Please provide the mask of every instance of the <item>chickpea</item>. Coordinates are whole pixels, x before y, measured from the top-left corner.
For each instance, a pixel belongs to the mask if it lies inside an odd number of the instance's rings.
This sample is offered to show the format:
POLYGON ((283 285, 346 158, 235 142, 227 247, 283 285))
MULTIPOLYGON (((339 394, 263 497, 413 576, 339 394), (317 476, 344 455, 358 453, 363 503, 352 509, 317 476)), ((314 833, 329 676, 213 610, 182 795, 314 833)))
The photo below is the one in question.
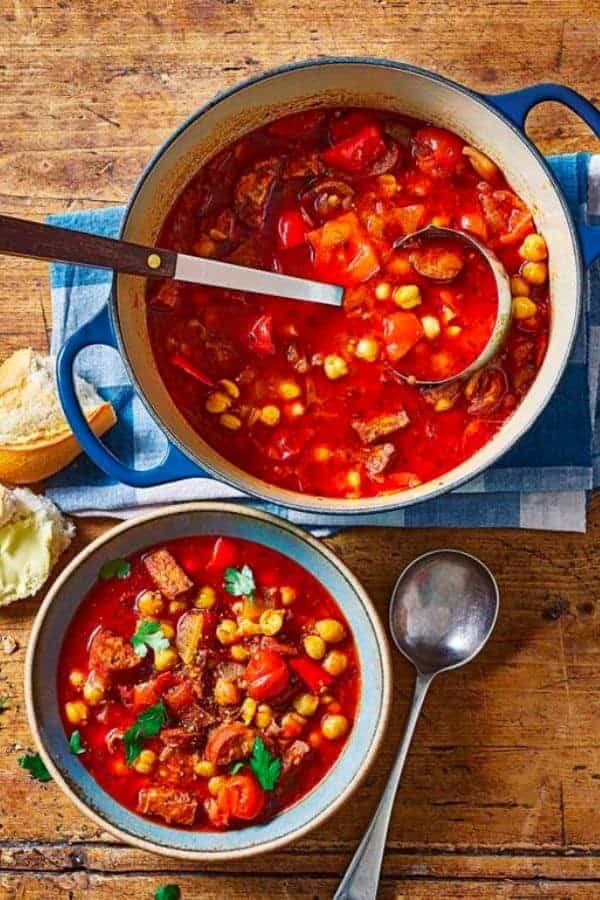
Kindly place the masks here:
POLYGON ((143 749, 133 764, 133 768, 140 774, 150 774, 156 762, 156 754, 152 751, 147 749, 143 749))
POLYGON ((535 233, 527 236, 519 248, 519 255, 525 260, 533 262, 539 262, 547 259, 548 254, 545 239, 539 234, 535 233))
POLYGON ((222 426, 228 430, 233 431, 237 431, 241 427, 242 423, 241 419, 237 416, 229 413, 224 413, 219 417, 219 421, 222 426))
POLYGON ((290 606, 294 603, 297 598, 297 592, 295 588, 289 585, 285 585, 280 587, 279 591, 282 604, 286 607, 290 606))
POLYGON ((87 721, 88 713, 88 706, 82 701, 78 700, 65 703, 65 712, 67 719, 71 724, 76 725, 82 724, 87 721))
POLYGON ((520 297, 518 296, 513 298, 512 303, 512 313, 516 320, 521 320, 528 319, 535 315, 537 311, 537 305, 528 297, 520 297))
POLYGON ((390 283, 385 282, 381 282, 376 285, 375 291, 375 296, 377 300, 381 301, 385 301, 389 299, 391 295, 392 291, 390 283))
POLYGON ((510 278, 511 295, 516 296, 529 296, 531 289, 527 281, 523 277, 516 275, 510 278))
POLYGON ((317 462, 325 462, 330 459, 332 454, 331 450, 327 447, 323 446, 318 446, 313 449, 312 458, 317 462))
POLYGON ((318 707, 319 703, 319 698, 312 694, 306 693, 300 695, 294 699, 293 704, 294 708, 298 714, 305 717, 309 717, 313 715, 318 707))
POLYGON ((327 378, 331 380, 336 380, 344 376, 348 373, 348 367, 344 358, 336 354, 328 354, 324 360, 324 371, 327 378))
POLYGON ((335 740, 344 736, 347 732, 349 728, 349 724, 348 720, 345 716, 337 714, 326 714, 321 721, 321 729, 323 736, 329 740, 335 740))
POLYGON ((280 409, 275 405, 270 404, 263 407, 260 411, 259 417, 261 422, 266 425, 272 427, 278 424, 280 417, 280 409))
POLYGON ((492 160, 480 151, 470 146, 464 146, 462 152, 468 159, 476 173, 482 178, 487 181, 493 181, 498 177, 499 173, 498 168, 492 160))
POLYGON ((352 470, 347 473, 346 480, 347 485, 350 490, 355 491, 359 489, 361 484, 361 476, 359 471, 352 470))
POLYGON ((273 636, 279 632, 283 626, 284 614, 282 610, 269 609, 264 611, 260 616, 259 623, 261 630, 264 635, 273 636))
POLYGON ((155 651, 154 664, 155 669, 160 672, 166 671, 176 666, 179 661, 179 655, 175 649, 170 647, 156 652, 155 651))
POLYGON ((434 403, 434 410, 437 412, 443 412, 447 411, 452 408, 455 404, 456 400, 449 397, 441 397, 434 403))
POLYGON ((214 698, 216 703, 221 706, 233 705, 239 702, 240 696, 240 690, 235 682, 229 681, 221 677, 216 680, 214 691, 214 698))
POLYGON ((240 396, 240 390, 236 383, 229 379, 221 379, 219 382, 220 385, 225 391, 232 399, 238 399, 240 396))
POLYGON ((327 655, 322 664, 324 669, 332 676, 337 676, 342 674, 346 669, 348 665, 348 658, 346 654, 336 650, 332 650, 327 655))
POLYGON ((239 619, 239 630, 243 636, 255 636, 263 633, 260 625, 248 618, 244 617, 239 619))
POLYGON ((250 725, 257 711, 257 703, 252 697, 247 697, 243 700, 240 716, 245 725, 250 725))
POLYGON ((171 623, 167 621, 161 621, 160 624, 161 630, 164 636, 167 640, 172 641, 175 637, 175 629, 171 623))
POLYGON ((196 608, 203 609, 210 609, 215 605, 217 598, 215 589, 208 585, 206 585, 201 587, 194 604, 196 608))
POLYGON ((296 402, 286 404, 284 408, 285 413, 288 418, 292 419, 301 417, 305 413, 306 409, 303 403, 299 401, 294 401, 296 402))
POLYGON ((231 619, 222 619, 216 627, 216 636, 220 643, 224 645, 232 644, 237 640, 238 634, 238 627, 236 622, 231 619))
POLYGON ((262 729, 267 728, 272 721, 273 715, 271 707, 267 704, 259 704, 256 712, 255 721, 256 726, 262 729))
POLYGON ((211 239, 207 236, 203 235, 193 246, 194 253, 199 256, 206 257, 211 257, 215 255, 217 248, 215 241, 211 239))
POLYGON ((546 282, 548 275, 548 270, 547 265, 543 262, 528 262, 530 261, 524 263, 521 269, 521 275, 529 284, 536 285, 541 285, 546 282))
POLYGON ((69 675, 69 681, 72 686, 77 689, 80 690, 83 686, 85 682, 85 677, 84 673, 79 670, 72 670, 69 675))
POLYGON ((242 662, 248 659, 249 653, 248 649, 242 644, 234 644, 230 649, 230 654, 232 659, 238 662, 242 662))
POLYGON ((200 777, 212 779, 216 773, 216 768, 215 764, 207 760, 197 760, 194 765, 194 773, 200 777))
POLYGON ((89 706, 96 706, 104 699, 105 693, 104 685, 100 681, 93 669, 88 676, 83 688, 83 697, 89 706))
POLYGON ((171 615, 177 615, 185 611, 188 607, 188 603, 183 600, 172 600, 169 604, 168 610, 171 615))
POLYGON ((281 727, 283 735, 288 738, 298 738, 300 735, 306 723, 306 719, 301 715, 295 712, 288 712, 282 718, 281 723, 281 727))
POLYGON ((305 651, 310 658, 314 660, 320 660, 325 656, 326 648, 325 642, 321 636, 311 634, 306 636, 304 639, 303 644, 305 651))
POLYGON ((374 338, 370 337, 360 338, 356 347, 355 353, 357 357, 366 361, 371 362, 375 361, 379 354, 379 344, 374 338))
POLYGON ((283 380, 278 384, 278 393, 281 398, 285 400, 291 400, 295 399, 301 395, 301 388, 296 382, 283 380))
POLYGON ((457 325, 452 325, 448 327, 447 332, 448 336, 453 337, 458 337, 462 332, 461 326, 457 325))
POLYGON ((224 413, 231 405, 231 399, 228 394, 221 392, 213 392, 208 395, 205 405, 206 410, 210 413, 215 414, 224 413))
POLYGON ((437 317, 432 315, 426 315, 421 318, 421 323, 426 338, 430 340, 435 340, 440 335, 441 329, 440 323, 437 317))
POLYGON ((156 591, 145 591, 138 597, 137 604, 137 608, 142 615, 153 617, 153 616, 157 616, 162 612, 164 605, 163 599, 160 593, 156 591))
POLYGON ((410 310, 421 304, 422 301, 420 289, 417 285, 413 284, 399 286, 394 289, 392 296, 394 303, 401 308, 405 310, 410 310))
POLYGON ((337 620, 330 618, 317 621, 315 625, 315 629, 321 638, 328 643, 337 643, 343 640, 346 636, 346 632, 344 626, 337 620))
POLYGON ((224 785, 226 780, 224 776, 219 776, 215 775, 209 779, 207 784, 210 795, 216 796, 224 785))

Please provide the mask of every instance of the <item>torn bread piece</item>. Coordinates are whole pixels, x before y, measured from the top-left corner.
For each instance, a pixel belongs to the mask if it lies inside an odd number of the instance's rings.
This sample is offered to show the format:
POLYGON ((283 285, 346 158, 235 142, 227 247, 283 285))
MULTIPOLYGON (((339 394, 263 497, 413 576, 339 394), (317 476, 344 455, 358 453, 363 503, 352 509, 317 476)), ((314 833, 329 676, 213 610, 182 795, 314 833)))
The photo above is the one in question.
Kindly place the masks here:
MULTIPOLYGON (((15 484, 26 484, 44 480, 66 466, 82 451, 64 416, 56 388, 54 358, 28 348, 14 352, 0 367, 0 480, 15 484)), ((115 424, 116 416, 112 405, 101 398, 94 387, 81 378, 76 377, 76 389, 78 397, 91 428, 99 436, 115 424)))

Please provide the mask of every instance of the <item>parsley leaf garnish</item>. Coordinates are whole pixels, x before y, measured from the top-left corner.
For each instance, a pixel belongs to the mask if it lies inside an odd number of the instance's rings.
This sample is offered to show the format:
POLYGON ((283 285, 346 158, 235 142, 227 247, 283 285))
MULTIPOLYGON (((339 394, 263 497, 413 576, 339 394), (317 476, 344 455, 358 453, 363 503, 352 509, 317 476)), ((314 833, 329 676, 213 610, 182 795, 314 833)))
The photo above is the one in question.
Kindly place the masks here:
POLYGON ((248 565, 244 565, 241 570, 233 567, 226 568, 224 574, 224 587, 227 592, 234 596, 246 596, 251 602, 254 598, 254 594, 256 586, 252 570, 248 565))
POLYGON ((101 580, 109 580, 115 578, 122 580, 128 577, 131 571, 131 565, 127 560, 118 558, 120 559, 109 560, 102 565, 99 571, 99 576, 101 580))
POLYGON ((167 719, 167 710, 162 700, 140 713, 135 723, 124 733, 123 739, 125 748, 127 765, 131 766, 140 754, 143 748, 145 739, 157 735, 166 723, 167 719))
POLYGON ((159 887, 154 894, 154 900, 180 900, 181 894, 179 886, 174 884, 170 884, 159 887))
POLYGON ((72 753, 78 755, 84 753, 85 749, 81 742, 81 738, 79 730, 74 730, 71 734, 69 741, 69 746, 72 753))
POLYGON ((241 761, 237 761, 230 766, 230 770, 229 770, 231 774, 237 774, 240 770, 244 768, 245 763, 241 761))
POLYGON ((52 778, 39 754, 27 754, 19 758, 18 761, 19 766, 29 772, 32 778, 41 782, 47 782, 52 780, 52 778))
POLYGON ((261 737, 256 737, 253 745, 253 749, 249 761, 249 766, 256 776, 262 788, 267 791, 273 790, 281 772, 282 765, 280 759, 271 755, 264 742, 261 737))
POLYGON ((140 621, 137 630, 131 639, 131 643, 134 648, 136 654, 141 658, 145 658, 147 654, 147 647, 151 647, 155 652, 169 648, 169 640, 166 638, 159 622, 150 620, 140 621))

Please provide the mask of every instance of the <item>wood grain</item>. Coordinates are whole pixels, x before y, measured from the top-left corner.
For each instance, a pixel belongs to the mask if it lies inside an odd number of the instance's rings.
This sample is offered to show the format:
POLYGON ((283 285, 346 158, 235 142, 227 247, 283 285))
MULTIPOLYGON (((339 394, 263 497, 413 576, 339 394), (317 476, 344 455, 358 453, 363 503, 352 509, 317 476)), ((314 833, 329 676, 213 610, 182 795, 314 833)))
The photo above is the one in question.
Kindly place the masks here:
MULTIPOLYGON (((426 66, 491 94, 541 81, 560 81, 600 103, 600 10, 595 0, 449 0, 355 0, 351 7, 339 0, 318 5, 284 0, 177 0, 95 3, 82 0, 2 0, 0 14, 0 212, 40 220, 50 212, 124 203, 147 158, 178 123, 217 91, 259 71, 290 60, 338 53, 384 56, 426 66)), ((600 799, 600 609, 596 595, 600 573, 600 500, 593 498, 587 536, 505 531, 354 529, 328 542, 363 580, 383 617, 395 575, 416 553, 448 544, 480 555, 499 577, 503 606, 496 631, 484 655, 466 669, 438 681, 428 699, 407 766, 389 838, 381 897, 438 900, 494 898, 587 898, 600 895, 600 838, 596 822, 600 799)), ((37 785, 17 765, 17 757, 31 745, 23 708, 22 677, 27 637, 39 600, 1 611, 0 632, 15 635, 20 647, 12 656, 0 655, 0 692, 9 695, 9 709, 0 715, 0 898, 149 898, 164 881, 180 883, 185 900, 195 898, 330 897, 377 802, 400 731, 413 677, 406 663, 395 660, 394 718, 381 755, 361 790, 328 824, 284 852, 234 865, 194 867, 123 847, 80 815, 53 784, 37 785)), ((51 316, 46 265, 22 259, 0 260, 0 359, 20 346, 48 347, 51 316)), ((543 104, 529 117, 529 135, 546 154, 600 148, 600 143, 577 117, 556 104, 543 104)), ((80 521, 74 552, 111 522, 80 521)))

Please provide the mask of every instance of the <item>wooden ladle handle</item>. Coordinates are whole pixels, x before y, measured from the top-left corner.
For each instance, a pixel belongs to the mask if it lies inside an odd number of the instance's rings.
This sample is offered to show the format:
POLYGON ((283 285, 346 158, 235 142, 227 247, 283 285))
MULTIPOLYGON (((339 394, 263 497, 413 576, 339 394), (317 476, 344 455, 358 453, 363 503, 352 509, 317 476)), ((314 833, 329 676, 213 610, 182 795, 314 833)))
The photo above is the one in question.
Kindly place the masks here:
POLYGON ((110 269, 125 273, 149 277, 173 278, 175 270, 176 253, 101 236, 7 216, 0 214, 0 254, 30 257, 45 260, 66 262, 110 269))

